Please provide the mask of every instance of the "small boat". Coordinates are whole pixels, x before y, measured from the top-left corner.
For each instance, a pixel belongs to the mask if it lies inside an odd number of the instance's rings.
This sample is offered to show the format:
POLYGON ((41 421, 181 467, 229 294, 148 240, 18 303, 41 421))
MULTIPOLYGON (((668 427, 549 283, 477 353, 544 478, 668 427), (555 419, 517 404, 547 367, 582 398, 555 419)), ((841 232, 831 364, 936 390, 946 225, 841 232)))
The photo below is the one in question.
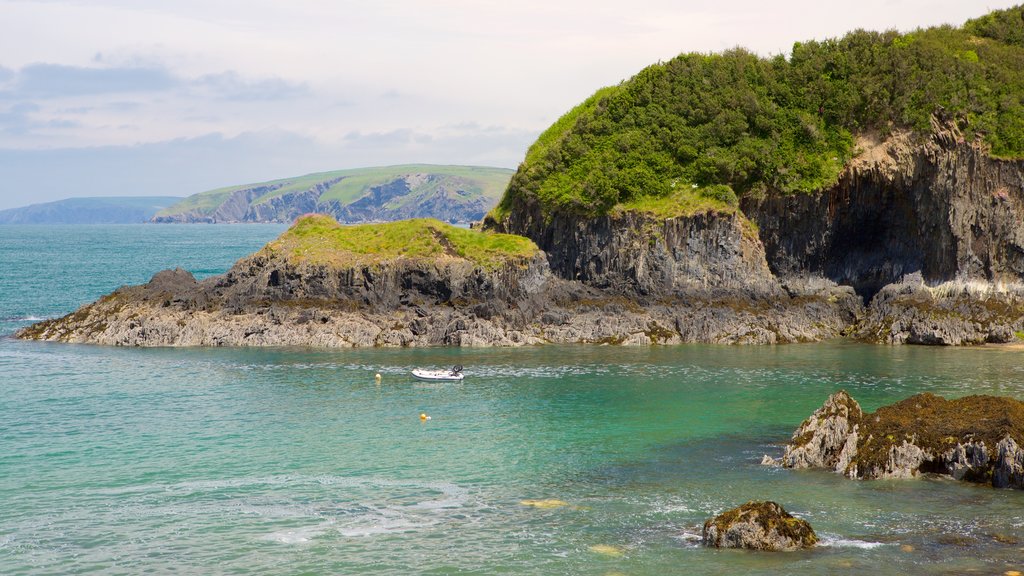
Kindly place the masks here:
POLYGON ((434 370, 416 369, 412 370, 412 376, 418 380, 427 381, 462 381, 464 377, 462 373, 463 368, 460 364, 448 370, 434 370))

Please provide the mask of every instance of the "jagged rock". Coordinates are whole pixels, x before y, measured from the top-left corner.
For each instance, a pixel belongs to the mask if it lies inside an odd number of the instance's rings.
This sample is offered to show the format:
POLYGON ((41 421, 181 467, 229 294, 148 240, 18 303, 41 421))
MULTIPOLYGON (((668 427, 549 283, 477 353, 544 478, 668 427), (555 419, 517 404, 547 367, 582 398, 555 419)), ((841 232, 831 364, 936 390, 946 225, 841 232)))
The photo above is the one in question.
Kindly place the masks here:
POLYGON ((725 512, 705 522, 702 532, 702 542, 705 546, 721 548, 739 548, 772 551, 782 551, 813 547, 817 542, 817 536, 808 522, 794 517, 788 513, 778 503, 753 501, 725 512))
POLYGON ((863 416, 860 406, 846 391, 839 391, 828 398, 823 406, 817 410, 794 432, 791 443, 787 446, 781 461, 783 466, 791 468, 805 468, 814 467, 829 468, 839 472, 845 471, 856 451, 859 424, 863 416))
POLYGON ((992 474, 992 485, 999 488, 1006 487, 1024 489, 1024 452, 1013 438, 1007 437, 1000 441, 996 446, 997 455, 995 468, 992 474))
POLYGON ((766 456, 762 464, 798 468, 814 467, 827 468, 854 478, 909 478, 925 472, 947 474, 958 480, 992 484, 996 487, 1024 488, 1024 454, 1015 439, 1024 438, 1024 403, 1015 399, 981 395, 949 400, 930 394, 919 394, 870 414, 863 414, 858 404, 843 390, 833 395, 798 428, 779 461, 766 456))

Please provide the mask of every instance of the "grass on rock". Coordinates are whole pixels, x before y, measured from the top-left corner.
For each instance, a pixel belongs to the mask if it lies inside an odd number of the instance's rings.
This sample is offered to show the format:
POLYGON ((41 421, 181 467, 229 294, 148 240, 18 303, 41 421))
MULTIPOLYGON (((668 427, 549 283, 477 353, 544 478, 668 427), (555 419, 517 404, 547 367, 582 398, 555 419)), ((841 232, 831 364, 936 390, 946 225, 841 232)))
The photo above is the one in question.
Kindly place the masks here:
POLYGON ((539 248, 531 241, 521 236, 477 231, 453 226, 434 219, 415 219, 384 223, 343 226, 329 216, 316 214, 301 217, 285 232, 264 249, 273 253, 282 254, 295 261, 338 266, 358 266, 378 263, 399 258, 443 260, 448 259, 464 259, 490 271, 510 262, 519 262, 536 254, 539 248))

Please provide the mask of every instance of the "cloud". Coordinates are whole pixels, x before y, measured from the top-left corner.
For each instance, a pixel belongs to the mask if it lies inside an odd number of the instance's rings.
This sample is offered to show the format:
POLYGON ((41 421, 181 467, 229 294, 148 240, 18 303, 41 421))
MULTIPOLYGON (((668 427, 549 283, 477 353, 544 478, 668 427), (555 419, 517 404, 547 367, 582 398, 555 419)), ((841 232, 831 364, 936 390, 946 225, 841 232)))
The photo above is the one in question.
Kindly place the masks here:
POLYGON ((282 100, 291 99, 308 95, 309 90, 306 84, 292 83, 277 77, 257 80, 246 80, 233 70, 216 74, 206 75, 199 78, 192 85, 211 90, 214 94, 223 99, 237 101, 272 100, 282 100))
POLYGON ((42 130, 61 130, 79 127, 79 123, 61 118, 37 118, 41 108, 36 104, 28 102, 21 102, 10 107, 5 111, 0 111, 0 133, 15 136, 24 136, 42 130))
POLYGON ((14 76, 13 86, 7 91, 0 93, 7 97, 42 99, 60 97, 122 93, 166 91, 178 86, 182 83, 164 68, 146 67, 95 68, 43 63, 24 66, 14 76))
POLYGON ((0 98, 41 100, 59 98, 114 95, 136 93, 180 92, 184 90, 198 91, 209 97, 232 101, 282 100, 308 95, 309 90, 306 84, 289 82, 278 77, 248 79, 231 70, 205 75, 192 79, 182 77, 159 65, 111 67, 86 67, 47 63, 35 63, 15 71, 0 67, 0 86, 8 83, 7 90, 0 90, 0 98))

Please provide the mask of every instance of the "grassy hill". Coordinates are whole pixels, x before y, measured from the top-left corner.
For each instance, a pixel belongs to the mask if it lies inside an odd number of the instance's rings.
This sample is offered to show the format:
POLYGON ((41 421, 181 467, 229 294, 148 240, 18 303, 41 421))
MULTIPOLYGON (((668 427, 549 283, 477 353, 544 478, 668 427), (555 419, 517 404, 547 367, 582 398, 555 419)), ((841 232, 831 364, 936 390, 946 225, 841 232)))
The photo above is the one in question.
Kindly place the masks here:
POLYGON ((627 202, 638 207, 661 198, 677 197, 681 206, 734 205, 739 197, 767 192, 806 193, 832 185, 854 153, 855 135, 871 131, 886 135, 897 129, 908 129, 922 135, 931 131, 933 114, 956 123, 968 139, 988 147, 994 157, 1024 157, 1024 6, 989 13, 960 27, 944 26, 904 33, 856 30, 841 38, 797 43, 790 54, 765 59, 740 48, 717 54, 685 54, 647 68, 626 82, 600 90, 549 127, 531 148, 494 215, 498 220, 516 205, 534 197, 545 211, 561 211, 587 215, 601 214, 627 202))
POLYGON ((180 197, 86 197, 73 198, 0 211, 0 224, 118 224, 147 222, 159 211, 182 200, 180 197))
POLYGON ((156 214, 156 220, 229 221, 292 221, 297 214, 313 211, 328 212, 340 220, 350 222, 384 220, 413 217, 433 217, 449 220, 461 220, 457 216, 466 214, 464 221, 480 218, 482 214, 470 217, 481 210, 485 212, 497 203, 513 173, 509 169, 467 166, 400 165, 396 166, 340 170, 217 189, 194 195, 156 214), (289 204, 306 203, 289 211, 289 204), (441 213, 431 213, 432 208, 441 213))

